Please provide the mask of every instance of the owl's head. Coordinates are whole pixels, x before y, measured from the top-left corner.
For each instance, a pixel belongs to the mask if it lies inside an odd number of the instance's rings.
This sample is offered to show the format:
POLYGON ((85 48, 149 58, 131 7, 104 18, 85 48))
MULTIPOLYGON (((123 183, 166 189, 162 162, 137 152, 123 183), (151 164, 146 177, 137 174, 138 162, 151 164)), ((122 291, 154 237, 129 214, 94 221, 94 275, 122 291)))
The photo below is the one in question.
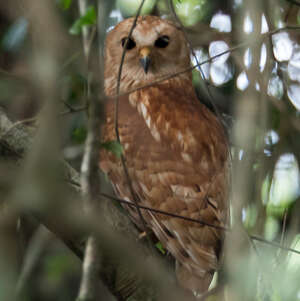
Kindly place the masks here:
POLYGON ((182 31, 172 23, 155 16, 144 16, 138 18, 136 26, 133 31, 131 36, 128 40, 128 36, 135 18, 127 19, 119 23, 114 29, 109 32, 106 40, 105 63, 105 76, 106 86, 116 80, 124 48, 127 48, 122 71, 122 77, 121 90, 133 88, 139 85, 169 74, 184 70, 190 66, 190 60, 189 51, 182 31), (123 85, 127 83, 126 87, 123 85))

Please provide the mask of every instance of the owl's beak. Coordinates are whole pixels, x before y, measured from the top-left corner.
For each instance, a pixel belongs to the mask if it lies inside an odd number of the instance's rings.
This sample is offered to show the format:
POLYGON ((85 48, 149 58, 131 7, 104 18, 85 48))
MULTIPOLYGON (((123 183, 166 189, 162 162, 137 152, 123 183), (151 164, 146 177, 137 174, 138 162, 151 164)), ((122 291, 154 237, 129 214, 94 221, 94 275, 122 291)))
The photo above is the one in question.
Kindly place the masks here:
POLYGON ((140 51, 140 62, 143 68, 145 73, 147 74, 151 61, 150 57, 150 53, 151 51, 149 47, 143 47, 140 51))

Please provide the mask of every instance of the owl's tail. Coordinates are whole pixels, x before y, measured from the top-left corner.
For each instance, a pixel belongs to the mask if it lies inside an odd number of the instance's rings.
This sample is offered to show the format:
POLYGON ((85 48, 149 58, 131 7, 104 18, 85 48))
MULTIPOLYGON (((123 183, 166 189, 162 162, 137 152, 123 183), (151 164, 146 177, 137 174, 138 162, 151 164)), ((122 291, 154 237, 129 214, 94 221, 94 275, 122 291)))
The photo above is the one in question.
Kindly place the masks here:
POLYGON ((177 260, 176 265, 176 274, 179 285, 188 290, 193 292, 195 294, 201 294, 205 293, 208 289, 213 277, 214 273, 213 271, 209 271, 206 273, 201 277, 193 273, 180 263, 177 260))

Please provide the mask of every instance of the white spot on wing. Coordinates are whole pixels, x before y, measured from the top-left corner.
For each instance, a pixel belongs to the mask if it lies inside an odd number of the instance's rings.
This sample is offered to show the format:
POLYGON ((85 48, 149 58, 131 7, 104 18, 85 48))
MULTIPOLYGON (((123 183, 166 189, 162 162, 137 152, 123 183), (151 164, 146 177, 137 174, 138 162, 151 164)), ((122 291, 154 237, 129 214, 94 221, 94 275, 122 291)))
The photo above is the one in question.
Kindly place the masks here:
POLYGON ((147 108, 144 103, 140 103, 139 107, 138 105, 138 110, 139 112, 143 117, 146 123, 146 124, 150 130, 151 133, 153 137, 156 141, 160 142, 161 139, 160 134, 157 129, 157 128, 151 119, 151 116, 149 115, 148 114, 147 108))
POLYGON ((142 103, 140 105, 141 112, 145 120, 147 117, 147 110, 146 106, 142 103))
POLYGON ((193 188, 180 185, 171 185, 171 189, 175 196, 182 197, 183 197, 185 202, 188 203, 191 201, 193 201, 197 196, 197 192, 195 192, 193 188))
POLYGON ((184 161, 188 163, 192 163, 192 159, 190 155, 187 153, 183 153, 185 152, 181 153, 181 155, 184 161))
POLYGON ((156 125, 152 125, 152 127, 150 129, 152 135, 156 141, 160 142, 160 134, 155 126, 156 125))
POLYGON ((166 132, 168 132, 168 131, 170 127, 170 122, 166 122, 165 125, 166 132))
POLYGON ((191 145, 195 145, 196 143, 196 138, 195 140, 194 136, 190 130, 191 129, 186 129, 186 134, 185 132, 187 139, 188 143, 191 145))
POLYGON ((146 123, 149 128, 151 127, 151 119, 149 115, 146 119, 146 123))
POLYGON ((180 143, 183 139, 183 136, 181 132, 179 131, 177 135, 177 139, 179 140, 180 143))

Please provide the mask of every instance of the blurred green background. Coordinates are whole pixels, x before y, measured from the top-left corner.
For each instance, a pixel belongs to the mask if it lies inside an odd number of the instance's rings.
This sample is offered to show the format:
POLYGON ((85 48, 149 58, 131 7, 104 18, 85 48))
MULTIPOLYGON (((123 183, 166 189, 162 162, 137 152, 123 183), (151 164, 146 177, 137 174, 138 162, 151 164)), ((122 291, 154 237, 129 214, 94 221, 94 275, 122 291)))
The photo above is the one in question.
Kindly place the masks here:
MULTIPOLYGON (((241 166, 251 160, 250 173, 252 178, 249 184, 250 201, 242 206, 239 217, 248 233, 258 235, 266 239, 300 251, 300 207, 299 203, 300 187, 299 167, 300 149, 299 121, 300 101, 300 55, 299 34, 295 31, 280 31, 261 42, 259 50, 259 66, 265 82, 256 82, 256 95, 258 99, 263 95, 266 99, 258 100, 267 102, 260 123, 252 124, 255 135, 255 142, 250 151, 241 146, 232 144, 232 156, 241 166), (269 67, 270 73, 264 72, 269 67)), ((101 20, 97 20, 97 2, 91 1, 87 14, 79 18, 77 2, 70 0, 55 0, 56 11, 64 27, 65 34, 69 35, 73 45, 59 70, 59 92, 63 126, 62 131, 62 153, 64 158, 79 170, 81 162, 87 130, 87 121, 85 96, 87 87, 87 80, 81 43, 81 33, 83 28, 97 26, 101 20)), ((0 105, 12 120, 17 121, 29 119, 28 124, 33 126, 35 117, 43 106, 43 100, 37 95, 33 82, 29 80, 30 53, 35 48, 31 33, 32 29, 23 8, 12 1, 8 7, 5 3, 0 4, 0 105)), ((192 64, 204 61, 241 43, 249 40, 254 27, 253 19, 247 12, 244 1, 190 0, 173 0, 172 5, 190 40, 195 56, 191 55, 192 64)), ((235 123, 238 104, 247 92, 253 80, 249 74, 255 55, 249 45, 221 56, 193 70, 193 80, 199 99, 212 110, 217 109, 224 118, 229 135, 232 135, 232 127, 235 123)), ((300 254, 291 253, 254 241, 258 254, 260 264, 251 265, 253 258, 247 257, 238 258, 235 270, 235 280, 239 290, 249 286, 244 300, 252 300, 289 301, 300 300, 300 254)), ((81 273, 80 262, 70 251, 52 236, 47 242, 38 263, 36 273, 28 287, 24 300, 73 300, 77 293, 81 273)), ((261 33, 263 34, 287 25, 298 26, 300 22, 299 6, 283 0, 261 7, 261 33)), ((135 0, 117 0, 109 16, 108 31, 124 18, 135 16, 141 1, 135 0)), ((162 0, 146 0, 141 15, 152 14, 175 20, 170 2, 162 0)), ((0 297, 5 288, 1 288, 1 278, 6 276, 0 271, 0 297)))

